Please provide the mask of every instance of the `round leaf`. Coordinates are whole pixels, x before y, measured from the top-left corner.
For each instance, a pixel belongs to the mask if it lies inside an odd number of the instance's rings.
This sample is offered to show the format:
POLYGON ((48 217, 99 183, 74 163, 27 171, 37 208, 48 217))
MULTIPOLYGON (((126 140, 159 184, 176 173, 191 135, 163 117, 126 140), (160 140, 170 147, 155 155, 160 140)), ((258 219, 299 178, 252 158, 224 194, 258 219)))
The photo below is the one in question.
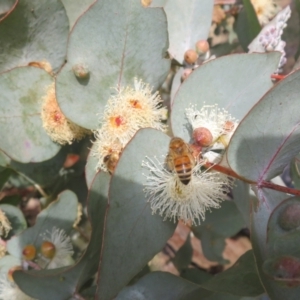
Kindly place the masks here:
POLYGON ((61 0, 66 10, 67 15, 69 19, 70 27, 71 29, 75 23, 80 16, 95 2, 97 1, 95 0, 83 0, 79 1, 69 0, 61 0))
POLYGON ((141 165, 146 156, 152 157, 155 155, 160 156, 167 153, 169 137, 162 132, 152 129, 141 129, 137 133, 125 148, 122 154, 111 180, 109 194, 109 208, 106 219, 102 257, 102 261, 100 267, 100 275, 98 278, 98 297, 102 299, 110 299, 136 275, 152 257, 162 249, 168 239, 172 234, 177 225, 168 221, 163 221, 163 217, 157 215, 153 215, 145 197, 143 189, 147 178, 143 174, 147 174, 148 170, 141 165), (118 276, 116 276, 115 270, 118 270, 118 276))
POLYGON ((106 212, 108 203, 107 202, 110 176, 103 172, 97 174, 93 181, 88 198, 88 208, 90 220, 92 224, 92 233, 90 242, 85 252, 78 262, 72 266, 63 269, 55 270, 48 270, 24 272, 14 272, 14 279, 20 288, 29 295, 37 299, 50 300, 63 300, 71 298, 83 285, 89 279, 97 272, 101 251, 104 222, 106 212), (54 285, 56 289, 52 289, 54 285))
POLYGON ((42 121, 40 115, 42 98, 45 94, 45 89, 52 83, 52 79, 50 75, 42 69, 31 67, 20 67, 4 73, 0 74, 0 88, 1 92, 0 99, 1 110, 0 115, 1 122, 0 135, 0 149, 12 159, 25 163, 32 162, 38 162, 49 159, 57 153, 60 148, 57 144, 53 143, 46 133, 42 126, 42 121))
POLYGON ((56 72, 61 67, 65 60, 69 27, 68 19, 64 8, 60 0, 21 0, 11 14, 0 23, 0 72, 18 66, 24 66, 32 62, 38 62, 42 61, 50 63, 53 71, 56 72))
POLYGON ((187 125, 188 123, 185 114, 185 109, 195 104, 200 110, 204 104, 209 105, 218 104, 221 109, 225 109, 234 117, 240 119, 245 116, 251 107, 272 87, 271 74, 276 70, 280 56, 278 52, 264 54, 237 54, 225 56, 208 62, 202 65, 190 74, 180 87, 174 99, 171 115, 172 128, 174 135, 183 138, 188 141, 191 134, 187 125))
POLYGON ((202 1, 194 0, 190 1, 172 0, 173 1, 168 1, 164 7, 167 15, 169 36, 170 41, 169 52, 172 58, 176 59, 178 62, 183 63, 185 51, 189 49, 195 49, 195 45, 198 40, 206 40, 208 36, 209 30, 211 25, 213 8, 213 1, 209 0, 200 0, 202 1))
POLYGON ((280 82, 263 97, 253 108, 241 122, 231 140, 227 153, 228 162, 233 170, 241 176, 250 180, 255 181, 269 180, 282 172, 284 168, 300 150, 300 142, 299 137, 300 131, 299 114, 297 109, 299 102, 300 84, 299 86, 300 74, 300 70, 290 75, 280 82))
POLYGON ((68 61, 57 77, 57 99, 62 110, 68 118, 83 127, 93 129, 97 128, 99 123, 97 114, 102 112, 107 101, 111 94, 115 92, 114 88, 133 84, 133 78, 137 77, 150 84, 155 90, 161 85, 168 73, 171 61, 164 59, 164 53, 167 49, 168 40, 166 18, 162 8, 144 8, 138 0, 105 0, 97 2, 79 19, 70 35, 68 50, 68 61), (84 68, 87 74, 85 78, 77 78, 71 68, 84 68))

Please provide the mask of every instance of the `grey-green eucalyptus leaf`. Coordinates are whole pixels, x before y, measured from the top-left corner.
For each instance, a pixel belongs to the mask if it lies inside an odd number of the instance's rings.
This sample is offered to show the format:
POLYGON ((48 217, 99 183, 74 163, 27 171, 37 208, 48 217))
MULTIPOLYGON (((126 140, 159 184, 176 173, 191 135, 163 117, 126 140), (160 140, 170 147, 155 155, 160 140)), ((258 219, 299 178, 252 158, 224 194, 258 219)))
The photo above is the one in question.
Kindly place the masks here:
POLYGON ((284 299, 295 300, 299 299, 300 287, 292 287, 288 288, 283 286, 278 282, 267 276, 263 269, 263 265, 266 260, 270 258, 272 247, 272 245, 268 244, 268 224, 271 213, 278 205, 288 197, 286 194, 262 188, 257 191, 259 202, 251 202, 252 209, 251 218, 251 240, 256 263, 261 282, 270 298, 273 300, 280 300, 284 299))
POLYGON ((40 115, 42 104, 42 99, 46 92, 46 88, 53 83, 53 78, 45 71, 41 69, 33 67, 20 67, 4 73, 0 74, 0 88, 1 92, 0 99, 1 110, 0 115, 1 124, 0 133, 0 149, 11 158, 22 163, 35 162, 40 162, 51 158, 59 151, 60 147, 52 141, 45 131, 42 126, 42 121, 40 115))
POLYGON ((243 255, 242 255, 234 265, 230 268, 225 271, 215 275, 213 278, 200 285, 204 288, 216 292, 221 292, 235 295, 240 296, 250 296, 254 297, 264 293, 264 289, 260 282, 259 276, 258 275, 252 250, 250 250, 243 255))
POLYGON ((20 0, 2 0, 0 3, 0 22, 10 14, 14 9, 19 1, 20 0))
POLYGON ((21 259, 15 257, 10 255, 6 255, 0 259, 0 276, 3 274, 5 274, 6 277, 8 272, 12 267, 18 266, 21 266, 21 259))
POLYGON ((226 56, 212 60, 202 65, 192 72, 180 87, 174 99, 171 114, 171 122, 174 135, 183 138, 188 142, 191 137, 185 113, 185 109, 195 104, 199 111, 205 105, 213 105, 218 104, 219 108, 227 110, 231 115, 239 120, 245 116, 249 110, 273 85, 271 78, 272 73, 276 70, 280 57, 280 52, 275 52, 266 54, 236 54, 226 56))
POLYGON ((195 51, 195 45, 198 40, 205 40, 207 39, 212 20, 213 5, 213 1, 209 0, 192 0, 188 1, 176 0, 169 0, 164 7, 167 15, 169 36, 170 41, 169 52, 170 56, 178 61, 178 62, 183 63, 185 50, 194 49, 195 51))
POLYGON ((300 76, 300 70, 293 73, 277 84, 254 106, 240 124, 231 140, 227 153, 227 157, 231 168, 239 175, 249 180, 256 181, 270 180, 282 172, 285 166, 299 153, 300 147, 300 120, 297 108, 299 101, 300 86, 299 84, 300 76))
POLYGON ((52 203, 38 215, 35 225, 25 230, 18 235, 14 237, 7 242, 7 251, 12 255, 19 258, 22 258, 22 252, 23 248, 27 245, 32 244, 37 248, 40 246, 43 240, 43 235, 47 232, 51 232, 53 228, 63 229, 68 235, 72 228, 74 222, 77 216, 77 207, 78 203, 76 195, 72 192, 67 190, 59 195, 58 200, 52 203))
POLYGON ((97 272, 101 251, 103 230, 105 223, 104 222, 108 204, 108 192, 110 176, 106 173, 102 172, 96 175, 90 188, 87 202, 89 215, 92 226, 92 233, 89 245, 81 258, 72 266, 61 269, 24 272, 14 272, 14 278, 20 288, 27 294, 40 300, 63 300, 68 299, 78 292, 83 285, 89 279, 97 272))
POLYGON ((69 22, 63 5, 60 0, 20 0, 16 7, 0 24, 0 72, 19 66, 25 66, 33 62, 48 62, 51 66, 53 71, 57 72, 64 62, 66 57, 68 33, 69 33, 69 22))
POLYGON ((71 30, 73 26, 78 19, 96 0, 83 0, 79 1, 69 0, 61 0, 66 10, 67 15, 69 19, 70 28, 71 30))
POLYGON ((115 93, 117 89, 127 86, 132 86, 134 77, 140 78, 155 90, 162 84, 168 73, 170 65, 170 61, 164 58, 168 45, 167 22, 162 8, 146 8, 142 6, 139 0, 103 0, 95 3, 77 22, 70 35, 68 49, 68 61, 57 77, 57 99, 63 112, 69 119, 85 128, 94 129, 99 126, 99 118, 98 114, 102 113, 105 105, 110 96, 115 93), (85 78, 77 78, 74 73, 73 68, 83 68, 86 74, 85 78))
POLYGON ((85 168, 85 175, 87 186, 90 187, 94 179, 96 173, 96 167, 98 162, 96 157, 92 155, 91 154, 96 147, 95 148, 95 143, 92 147, 87 159, 87 162, 85 168))
POLYGON ((163 221, 163 217, 157 215, 153 215, 144 193, 143 189, 146 182, 146 177, 150 171, 141 165, 148 155, 151 159, 155 156, 159 157, 166 155, 170 138, 162 132, 152 129, 141 129, 126 146, 121 156, 111 180, 109 194, 109 208, 106 218, 103 249, 101 254, 100 273, 98 277, 98 297, 101 299, 110 299, 129 282, 132 277, 137 274, 152 257, 161 250, 175 229, 176 224, 169 221, 163 221), (118 270, 117 277, 115 271, 118 270))

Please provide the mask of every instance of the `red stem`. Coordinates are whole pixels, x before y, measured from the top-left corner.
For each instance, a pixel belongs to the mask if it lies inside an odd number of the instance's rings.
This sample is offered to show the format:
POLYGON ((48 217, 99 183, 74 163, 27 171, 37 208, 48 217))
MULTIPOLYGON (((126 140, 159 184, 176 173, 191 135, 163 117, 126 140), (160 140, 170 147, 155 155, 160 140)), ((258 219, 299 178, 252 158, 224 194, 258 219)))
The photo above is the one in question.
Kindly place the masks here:
POLYGON ((250 184, 256 185, 260 188, 267 188, 278 191, 297 196, 300 196, 300 190, 295 189, 279 185, 269 182, 265 181, 261 181, 260 183, 248 180, 244 178, 243 178, 234 172, 234 171, 223 166, 218 165, 207 162, 204 167, 208 168, 213 169, 219 172, 223 173, 227 175, 241 180, 250 184))

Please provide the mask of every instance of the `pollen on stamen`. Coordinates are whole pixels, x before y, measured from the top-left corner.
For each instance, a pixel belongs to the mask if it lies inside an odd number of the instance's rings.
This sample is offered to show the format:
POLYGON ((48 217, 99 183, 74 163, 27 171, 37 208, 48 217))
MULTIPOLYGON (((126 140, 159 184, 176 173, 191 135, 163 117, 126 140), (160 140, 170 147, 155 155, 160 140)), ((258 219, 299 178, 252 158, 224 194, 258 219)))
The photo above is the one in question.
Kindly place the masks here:
POLYGON ((55 85, 53 82, 48 88, 42 104, 41 118, 43 123, 43 127, 52 140, 62 145, 67 144, 71 144, 75 140, 81 140, 85 136, 90 133, 90 131, 79 126, 68 119, 65 116, 61 110, 57 102, 55 92, 55 85))
POLYGON ((109 171, 105 162, 105 157, 110 154, 109 149, 113 149, 113 152, 120 154, 126 145, 139 129, 148 127, 157 129, 165 132, 168 126, 161 121, 165 121, 166 113, 166 108, 161 106, 162 100, 157 92, 153 93, 149 85, 144 83, 140 80, 134 79, 134 87, 122 87, 116 90, 117 93, 109 99, 100 120, 101 127, 94 132, 96 138, 92 152, 93 156, 97 157, 98 162, 96 168, 98 170, 109 171))
POLYGON ((193 168, 191 180, 188 185, 182 184, 175 172, 170 172, 163 167, 164 163, 160 162, 157 158, 151 159, 148 157, 144 167, 148 170, 148 174, 144 175, 146 178, 146 182, 144 185, 145 196, 150 205, 153 214, 157 213, 166 219, 170 219, 174 221, 180 219, 187 223, 191 221, 194 225, 200 224, 201 220, 205 220, 205 212, 213 208, 219 208, 222 201, 227 199, 227 195, 232 187, 234 181, 229 177, 221 173, 201 170, 202 165, 199 163, 193 168))

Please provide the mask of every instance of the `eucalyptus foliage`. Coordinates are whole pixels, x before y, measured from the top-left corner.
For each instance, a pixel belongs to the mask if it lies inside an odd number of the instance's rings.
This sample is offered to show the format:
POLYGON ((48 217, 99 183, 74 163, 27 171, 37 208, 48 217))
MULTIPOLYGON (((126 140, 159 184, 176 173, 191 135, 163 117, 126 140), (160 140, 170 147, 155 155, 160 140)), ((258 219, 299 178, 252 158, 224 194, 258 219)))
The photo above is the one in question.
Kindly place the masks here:
POLYGON ((168 1, 126 0, 2 0, 0 4, 0 178, 1 199, 0 208, 0 300, 18 299, 60 300, 75 299, 137 299, 141 300, 160 299, 229 299, 299 299, 300 259, 300 199, 299 182, 300 118, 299 113, 300 71, 296 70, 285 76, 278 75, 286 61, 282 36, 290 11, 288 7, 267 25, 259 23, 254 6, 247 0, 235 24, 235 30, 245 51, 252 41, 250 52, 220 56, 215 48, 204 50, 195 44, 200 40, 205 45, 212 22, 213 0, 168 1), (205 115, 207 126, 219 131, 219 119, 224 118, 234 127, 216 136, 212 129, 212 141, 207 145, 201 145, 195 158, 188 157, 192 167, 188 185, 183 186, 176 168, 168 169, 169 145, 173 137, 182 138, 189 152, 196 143, 196 132, 200 116, 205 115), (232 267, 215 275, 191 266, 193 253, 191 237, 200 239, 205 257, 225 267, 228 262, 222 255, 227 240, 246 228, 250 229, 252 249, 243 254, 232 267), (181 247, 171 259, 180 276, 160 271, 153 272, 149 263, 164 248, 181 218, 187 224, 190 232, 181 247), (280 186, 274 183, 287 167, 289 180, 280 186), (167 98, 157 104, 150 104, 166 91, 167 98), (133 131, 113 131, 124 124, 133 131), (196 56, 196 60, 186 55, 189 48, 196 56), (123 112, 136 127, 129 127, 123 112), (99 169, 108 160, 107 170, 99 169), (111 126, 111 132, 100 130, 111 126), (28 209, 32 204, 37 211, 28 209), (186 196, 178 195, 185 190, 186 196))

